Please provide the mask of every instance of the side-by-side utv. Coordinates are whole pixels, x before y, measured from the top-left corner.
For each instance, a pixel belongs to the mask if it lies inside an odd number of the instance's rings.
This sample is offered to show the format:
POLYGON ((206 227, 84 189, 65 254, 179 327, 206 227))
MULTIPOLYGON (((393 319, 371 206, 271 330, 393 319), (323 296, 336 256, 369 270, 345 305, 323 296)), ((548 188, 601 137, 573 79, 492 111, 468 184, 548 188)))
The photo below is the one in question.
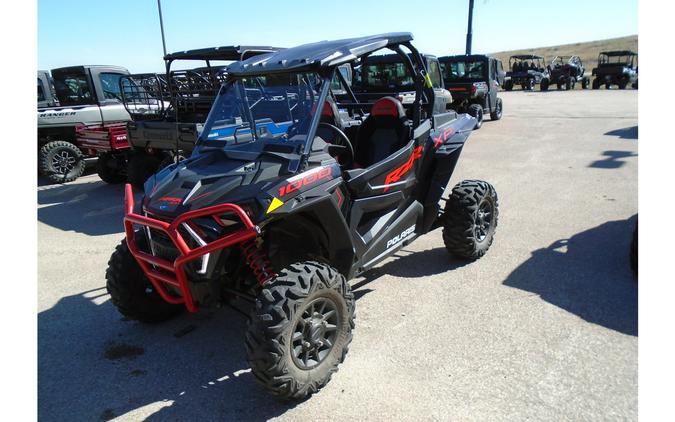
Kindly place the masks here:
POLYGON ((574 89, 577 82, 580 82, 583 90, 588 88, 590 79, 584 75, 585 69, 579 56, 572 56, 557 56, 549 63, 550 82, 556 84, 558 90, 564 89, 569 90, 574 89))
POLYGON ((239 301, 251 304, 245 347, 254 377, 274 394, 287 398, 302 398, 317 391, 328 382, 346 356, 354 327, 355 297, 348 281, 362 274, 409 243, 432 230, 441 229, 446 249, 452 254, 472 261, 483 256, 491 245, 498 220, 498 196, 491 184, 477 179, 458 182, 446 199, 443 195, 476 119, 453 111, 434 113, 434 87, 410 33, 387 34, 308 44, 244 60, 229 66, 227 82, 220 88, 191 157, 168 166, 147 180, 143 198, 136 203, 130 184, 126 188, 124 227, 127 235, 112 254, 106 274, 107 288, 113 303, 124 316, 146 322, 162 322, 183 311, 239 301), (413 78, 414 100, 408 105, 389 95, 366 102, 359 101, 338 69, 341 65, 356 66, 364 55, 387 49, 399 55, 413 78), (345 100, 337 100, 333 90, 348 92, 345 100))
POLYGON ((547 91, 550 84, 550 77, 546 62, 542 56, 528 54, 526 55, 514 55, 509 58, 509 70, 506 74, 504 88, 508 91, 512 90, 514 86, 519 85, 525 90, 531 91, 535 89, 535 85, 539 83, 541 91, 547 91))
POLYGON ((629 83, 634 89, 638 89, 638 74, 637 53, 625 50, 613 51, 601 52, 598 57, 598 66, 592 70, 592 75, 595 77, 592 83, 592 88, 597 89, 604 84, 606 89, 610 89, 611 85, 617 85, 619 89, 625 89, 629 83))
POLYGON ((445 87, 452 93, 453 101, 450 108, 462 113, 467 113, 476 118, 477 122, 475 128, 480 128, 485 114, 489 114, 492 121, 501 119, 503 108, 502 99, 498 97, 499 87, 503 85, 505 74, 500 60, 484 55, 457 55, 455 56, 447 56, 439 58, 445 87))

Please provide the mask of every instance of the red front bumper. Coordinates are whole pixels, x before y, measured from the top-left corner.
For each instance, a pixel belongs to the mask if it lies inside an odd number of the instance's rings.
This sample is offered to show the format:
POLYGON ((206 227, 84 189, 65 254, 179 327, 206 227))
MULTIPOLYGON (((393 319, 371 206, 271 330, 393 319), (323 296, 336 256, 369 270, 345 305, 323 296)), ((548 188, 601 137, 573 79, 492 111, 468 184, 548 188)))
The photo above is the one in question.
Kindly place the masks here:
POLYGON ((251 240, 257 237, 259 230, 252 222, 244 210, 238 205, 227 203, 188 212, 181 215, 170 223, 144 216, 134 213, 134 199, 131 185, 127 184, 125 188, 125 216, 124 221, 127 243, 131 252, 152 284, 164 300, 170 303, 177 304, 184 303, 189 312, 195 312, 197 308, 190 293, 189 282, 185 273, 184 267, 188 262, 193 261, 209 253, 251 240), (243 222, 243 228, 197 248, 190 248, 178 229, 180 225, 198 217, 211 216, 217 224, 224 225, 219 216, 225 213, 233 213, 243 222), (144 226, 163 231, 173 242, 180 254, 173 262, 155 256, 139 250, 134 237, 134 225, 144 226), (170 285, 179 289, 182 295, 176 296, 167 290, 165 285, 170 285))

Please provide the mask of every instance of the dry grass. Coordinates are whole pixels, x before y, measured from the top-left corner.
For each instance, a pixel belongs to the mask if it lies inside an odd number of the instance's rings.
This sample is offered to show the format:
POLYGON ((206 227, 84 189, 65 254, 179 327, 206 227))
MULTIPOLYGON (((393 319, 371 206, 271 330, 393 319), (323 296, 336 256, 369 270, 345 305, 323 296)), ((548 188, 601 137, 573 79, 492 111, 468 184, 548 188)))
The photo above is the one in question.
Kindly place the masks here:
POLYGON ((625 37, 594 41, 547 47, 542 47, 493 53, 489 54, 503 61, 505 69, 508 67, 508 60, 511 55, 520 54, 536 54, 545 57, 547 63, 556 56, 563 55, 563 56, 576 55, 580 56, 588 73, 590 73, 591 69, 597 66, 597 56, 601 51, 620 50, 631 50, 638 53, 638 34, 625 37))

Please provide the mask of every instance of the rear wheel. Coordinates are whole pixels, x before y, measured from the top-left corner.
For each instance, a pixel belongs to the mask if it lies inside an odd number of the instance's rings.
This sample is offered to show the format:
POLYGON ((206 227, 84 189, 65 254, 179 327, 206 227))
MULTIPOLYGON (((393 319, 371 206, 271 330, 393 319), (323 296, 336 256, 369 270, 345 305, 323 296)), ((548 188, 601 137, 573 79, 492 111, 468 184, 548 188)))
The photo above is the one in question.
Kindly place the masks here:
POLYGON ((116 184, 123 183, 127 180, 126 169, 126 158, 121 154, 117 154, 110 152, 106 152, 97 158, 96 167, 97 175, 105 182, 111 184, 116 184))
POLYGON ((547 91, 549 87, 550 83, 549 79, 545 78, 540 82, 540 91, 547 91))
POLYGON ((495 106, 493 110, 490 114, 491 121, 492 120, 500 120, 502 116, 503 110, 503 106, 502 99, 497 97, 495 106))
POLYGON ((266 284, 256 299, 256 307, 249 322, 245 343, 249 364, 256 379, 274 394, 284 398, 301 399, 316 392, 327 384, 345 358, 352 336, 354 325, 354 296, 349 285, 342 274, 328 265, 313 261, 294 263, 283 270, 276 278, 266 284))
POLYGON ((483 118, 483 109, 481 105, 479 104, 471 104, 468 109, 468 114, 475 118, 476 118, 477 121, 473 129, 475 130, 480 128, 482 126, 483 118))
POLYGON ((581 79, 581 85, 582 89, 588 89, 589 85, 589 78, 585 77, 581 79))
POLYGON ((572 87, 572 83, 571 78, 566 78, 565 83, 564 81, 565 90, 570 90, 572 87))
POLYGON ((51 181, 57 183, 63 183, 73 181, 82 175, 85 169, 84 157, 79 148, 70 142, 62 141, 53 141, 44 145, 39 152, 39 168, 41 173, 51 181))
POLYGON ((504 89, 507 91, 511 91, 513 88, 513 84, 512 80, 509 79, 504 82, 504 89))
POLYGON ((623 81, 621 82, 619 82, 618 87, 620 90, 624 90, 626 88, 627 84, 627 82, 623 81))
POLYGON ((129 182, 136 188, 142 190, 146 180, 157 171, 162 160, 159 157, 142 152, 135 152, 130 158, 128 162, 127 173, 129 182))
POLYGON ((597 78, 595 78, 592 83, 592 89, 595 89, 593 90, 599 89, 600 85, 600 80, 597 78))
POLYGON ((478 180, 466 180, 461 182, 454 187, 451 195, 446 204, 444 215, 443 239, 447 250, 452 254, 459 257, 469 259, 478 259, 486 253, 492 243, 498 220, 498 199, 497 194, 493 186, 487 182, 478 180))
MULTIPOLYGON (((106 287, 112 302, 123 316, 146 323, 162 322, 182 312, 185 308, 181 305, 171 304, 163 300, 143 272, 136 260, 131 253, 125 238, 116 248, 109 261, 106 273, 106 287)), ((144 238, 137 236, 137 241, 143 245, 144 238)))

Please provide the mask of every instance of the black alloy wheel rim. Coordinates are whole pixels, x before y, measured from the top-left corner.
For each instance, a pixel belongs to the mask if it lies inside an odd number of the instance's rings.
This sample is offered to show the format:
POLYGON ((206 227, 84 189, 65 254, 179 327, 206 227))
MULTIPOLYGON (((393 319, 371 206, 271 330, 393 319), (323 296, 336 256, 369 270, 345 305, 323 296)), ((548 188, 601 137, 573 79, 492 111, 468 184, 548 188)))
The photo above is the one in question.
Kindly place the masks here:
POLYGON ((492 202, 486 199, 483 199, 480 204, 476 215, 474 227, 474 233, 476 238, 478 242, 484 241, 488 235, 489 232, 492 225, 492 221, 494 212, 492 202))
POLYGON ((67 150, 63 150, 58 152, 53 156, 52 161, 52 166, 58 174, 62 174, 66 175, 72 171, 75 167, 76 162, 76 158, 67 150))
POLYGON ((300 317, 293 328, 291 346, 293 361, 300 369, 307 370, 314 368, 323 362, 330 353, 337 339, 339 322, 337 307, 331 299, 324 297, 320 297, 313 300, 305 306, 300 317))

